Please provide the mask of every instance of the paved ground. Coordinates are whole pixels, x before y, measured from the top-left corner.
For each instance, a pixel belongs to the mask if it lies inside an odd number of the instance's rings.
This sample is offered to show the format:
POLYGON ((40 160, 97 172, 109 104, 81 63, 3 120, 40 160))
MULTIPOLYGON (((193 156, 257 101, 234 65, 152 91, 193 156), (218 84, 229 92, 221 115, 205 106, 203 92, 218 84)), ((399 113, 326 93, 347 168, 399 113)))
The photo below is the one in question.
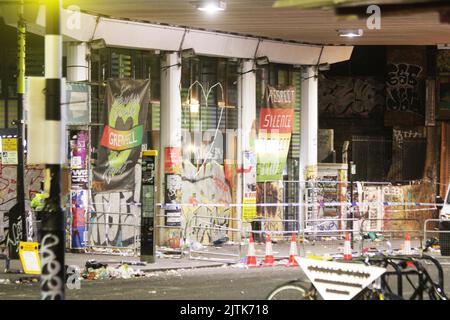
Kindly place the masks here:
MULTIPOLYGON (((130 299, 134 300, 145 299, 162 299, 167 300, 186 299, 190 300, 203 299, 220 300, 265 299, 269 292, 279 284, 297 277, 302 276, 302 272, 297 268, 291 268, 279 267, 267 269, 240 269, 228 267, 221 268, 211 268, 149 273, 146 278, 137 278, 126 280, 105 280, 81 281, 81 290, 67 290, 67 299, 99 300, 108 299, 130 299)), ((32 284, 18 284, 0 285, 0 299, 39 299, 39 288, 38 283, 32 284)))
MULTIPOLYGON (((298 268, 288 268, 281 266, 269 268, 246 269, 227 266, 222 267, 193 269, 186 269, 152 272, 147 273, 145 277, 135 278, 126 280, 122 279, 106 280, 82 280, 80 289, 66 290, 67 299, 82 300, 126 299, 137 300, 157 299, 172 300, 194 300, 198 299, 215 300, 263 300, 277 286, 293 279, 304 278, 302 271, 298 268)), ((17 299, 39 299, 39 283, 17 284, 13 282, 9 284, 0 284, 0 300, 17 299)), ((450 267, 445 265, 444 270, 445 274, 450 274, 450 267)), ((445 284, 446 291, 450 292, 449 280, 445 284)), ((405 293, 411 293, 411 288, 405 287, 405 293)), ((435 276, 436 272, 431 272, 435 276)))
MULTIPOLYGON (((201 299, 224 300, 265 299, 272 289, 288 281, 299 278, 305 278, 300 268, 288 268, 281 266, 269 268, 246 269, 210 260, 213 256, 217 258, 217 255, 199 255, 206 260, 191 260, 187 255, 180 259, 172 258, 157 258, 154 264, 139 265, 139 258, 126 256, 89 254, 66 254, 66 265, 77 265, 83 270, 86 261, 92 259, 116 267, 122 262, 130 264, 134 269, 140 269, 146 273, 145 277, 129 279, 95 280, 81 280, 81 289, 67 290, 67 299, 163 299, 167 300, 178 299, 201 299)), ((0 274, 0 300, 9 299, 40 299, 38 278, 14 273, 0 274), (9 279, 9 284, 4 284, 5 279, 9 279), (25 277, 25 281, 15 282, 25 277)), ((339 252, 342 247, 342 241, 328 241, 327 243, 305 244, 299 244, 299 251, 301 255, 310 254, 323 254, 327 252, 339 252)), ((209 247, 208 252, 219 253, 232 253, 238 255, 233 259, 238 259, 239 251, 236 246, 230 247, 209 247)), ((274 245, 274 254, 278 257, 286 257, 289 252, 289 243, 279 243, 274 245)), ((255 244, 257 257, 264 256, 265 244, 255 244)), ((19 261, 15 261, 12 265, 12 269, 21 269, 19 261)), ((240 253, 241 257, 245 257, 247 250, 247 246, 243 246, 240 253)), ((450 266, 445 266, 445 273, 450 275, 450 266)), ((446 291, 450 293, 450 286, 446 284, 446 291)), ((397 242, 394 247, 401 246, 397 242)), ((405 288, 406 293, 411 289, 405 288)), ((437 273, 432 269, 433 275, 437 273)), ((374 243, 370 247, 378 245, 374 243)))

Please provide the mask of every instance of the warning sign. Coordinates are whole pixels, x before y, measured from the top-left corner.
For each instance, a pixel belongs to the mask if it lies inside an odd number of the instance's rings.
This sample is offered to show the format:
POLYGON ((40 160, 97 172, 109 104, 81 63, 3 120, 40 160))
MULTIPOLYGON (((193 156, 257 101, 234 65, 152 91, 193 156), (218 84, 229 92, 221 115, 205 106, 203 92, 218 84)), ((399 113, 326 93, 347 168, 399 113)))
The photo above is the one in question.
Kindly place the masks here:
POLYGON ((18 163, 17 142, 17 138, 2 138, 1 141, 1 151, 2 164, 5 165, 17 165, 18 163))
POLYGON ((38 248, 38 242, 20 242, 19 249, 19 253, 24 272, 27 274, 41 274, 41 266, 38 248))
POLYGON ((296 257, 296 260, 309 279, 317 290, 324 300, 350 300, 360 292, 386 272, 386 269, 357 263, 346 263, 331 261, 319 260, 296 257))

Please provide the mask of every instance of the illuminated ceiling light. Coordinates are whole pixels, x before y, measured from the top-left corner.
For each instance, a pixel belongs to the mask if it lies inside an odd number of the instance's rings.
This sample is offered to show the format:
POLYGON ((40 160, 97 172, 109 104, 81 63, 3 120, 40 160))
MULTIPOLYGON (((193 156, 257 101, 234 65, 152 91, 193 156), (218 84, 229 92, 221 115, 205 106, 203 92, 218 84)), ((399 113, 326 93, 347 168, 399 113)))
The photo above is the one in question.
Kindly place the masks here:
POLYGON ((203 1, 198 1, 196 4, 196 8, 200 11, 201 11, 209 13, 213 13, 221 11, 224 11, 226 8, 226 3, 225 1, 217 0, 201 0, 203 1))
POLYGON ((337 31, 340 37, 345 37, 349 38, 360 37, 363 35, 363 30, 361 29, 339 29, 337 31))
POLYGON ((200 108, 200 104, 198 100, 194 98, 192 98, 189 104, 191 114, 192 113, 198 113, 200 108))

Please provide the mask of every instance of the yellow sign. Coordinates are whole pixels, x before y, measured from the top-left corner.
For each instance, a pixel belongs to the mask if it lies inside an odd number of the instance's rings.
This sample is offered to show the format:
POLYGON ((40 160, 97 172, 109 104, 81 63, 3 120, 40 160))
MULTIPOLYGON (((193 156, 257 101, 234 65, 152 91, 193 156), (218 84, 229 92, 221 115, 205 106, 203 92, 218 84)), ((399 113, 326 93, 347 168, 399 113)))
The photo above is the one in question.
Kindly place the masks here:
POLYGON ((17 138, 2 138, 2 150, 3 152, 10 151, 17 151, 17 138))
POLYGON ((143 150, 142 153, 143 156, 157 156, 158 154, 158 150, 143 150))
POLYGON ((41 264, 38 249, 39 244, 36 242, 20 242, 19 249, 19 253, 24 272, 27 274, 41 274, 41 264))
POLYGON ((244 221, 250 221, 256 218, 257 214, 256 205, 256 198, 244 198, 243 200, 243 204, 242 217, 244 221), (245 205, 249 204, 248 205, 248 206, 245 205))

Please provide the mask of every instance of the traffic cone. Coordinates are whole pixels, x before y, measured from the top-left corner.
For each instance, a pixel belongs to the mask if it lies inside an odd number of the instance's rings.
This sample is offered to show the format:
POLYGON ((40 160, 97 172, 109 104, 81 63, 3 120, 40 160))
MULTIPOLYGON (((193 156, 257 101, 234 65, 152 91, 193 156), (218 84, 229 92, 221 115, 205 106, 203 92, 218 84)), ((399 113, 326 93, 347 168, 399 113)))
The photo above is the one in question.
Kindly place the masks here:
POLYGON ((271 238, 269 234, 267 234, 266 239, 266 246, 265 257, 263 262, 263 266, 265 267, 269 267, 274 265, 275 261, 274 259, 272 246, 272 242, 271 238))
POLYGON ((246 261, 246 265, 249 267, 255 267, 257 266, 257 262, 255 250, 253 237, 252 233, 250 233, 248 251, 248 253, 246 261))
POLYGON ((287 267, 297 267, 299 266, 295 258, 297 255, 298 257, 297 241, 295 233, 292 234, 292 235, 290 247, 289 260, 286 266, 287 267))
MULTIPOLYGON (((411 238, 409 233, 406 233, 405 236, 404 247, 403 249, 404 255, 412 255, 411 244, 411 238)), ((406 264, 406 266, 410 268, 414 268, 415 266, 413 262, 411 261, 407 261, 406 264)))
POLYGON ((350 236, 349 233, 347 233, 345 234, 344 247, 344 260, 348 261, 351 260, 352 260, 352 252, 350 240, 350 236))

